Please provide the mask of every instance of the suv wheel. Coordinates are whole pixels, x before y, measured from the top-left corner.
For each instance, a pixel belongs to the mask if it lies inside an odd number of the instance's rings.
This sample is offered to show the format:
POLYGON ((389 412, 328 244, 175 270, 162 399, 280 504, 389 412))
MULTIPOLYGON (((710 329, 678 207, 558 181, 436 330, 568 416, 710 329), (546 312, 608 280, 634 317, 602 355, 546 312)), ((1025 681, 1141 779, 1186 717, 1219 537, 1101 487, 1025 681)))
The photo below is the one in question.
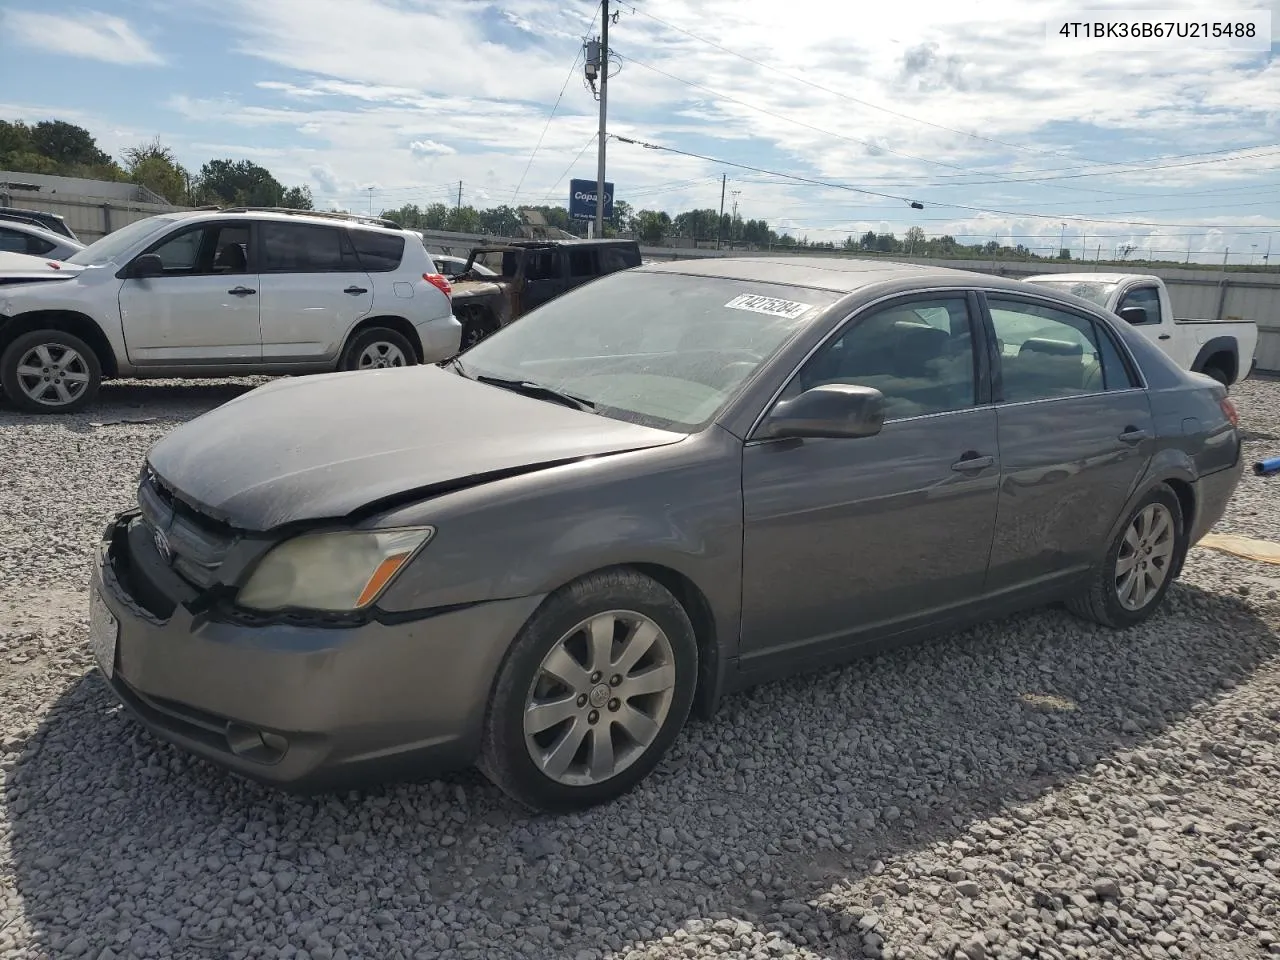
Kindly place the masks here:
POLYGON ((416 353, 406 337, 391 328, 375 327, 361 331, 352 339, 343 355, 340 365, 342 370, 364 370, 406 366, 418 364, 416 353))
POLYGON ((693 701, 699 657, 693 628, 684 609, 666 588, 634 570, 616 569, 589 575, 554 593, 522 629, 500 670, 486 718, 480 769, 507 794, 534 809, 552 811, 579 809, 610 801, 630 790, 657 765, 683 726, 693 701))
POLYGON ((99 389, 102 377, 101 364, 91 347, 78 337, 60 330, 49 329, 28 332, 15 338, 0 356, 0 385, 11 402, 20 409, 32 412, 69 413, 80 410, 93 400, 99 389))

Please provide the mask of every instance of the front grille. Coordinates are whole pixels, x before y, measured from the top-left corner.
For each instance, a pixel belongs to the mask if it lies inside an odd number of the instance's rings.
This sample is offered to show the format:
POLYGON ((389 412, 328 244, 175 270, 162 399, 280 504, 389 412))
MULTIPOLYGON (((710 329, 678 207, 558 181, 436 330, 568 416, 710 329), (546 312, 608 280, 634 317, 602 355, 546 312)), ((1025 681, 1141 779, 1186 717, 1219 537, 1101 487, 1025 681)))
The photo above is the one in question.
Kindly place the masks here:
POLYGON ((139 485, 138 501, 143 519, 158 551, 167 558, 174 571, 194 586, 205 588, 216 582, 218 571, 235 541, 235 535, 229 528, 201 514, 175 499, 163 486, 151 471, 147 469, 139 485))

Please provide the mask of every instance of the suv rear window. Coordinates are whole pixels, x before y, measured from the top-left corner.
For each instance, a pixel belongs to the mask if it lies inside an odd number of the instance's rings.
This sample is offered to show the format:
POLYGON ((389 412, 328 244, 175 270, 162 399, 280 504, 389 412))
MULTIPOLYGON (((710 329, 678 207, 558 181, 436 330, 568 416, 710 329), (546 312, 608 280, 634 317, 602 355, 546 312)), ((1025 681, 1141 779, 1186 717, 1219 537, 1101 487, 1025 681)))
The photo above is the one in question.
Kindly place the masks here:
POLYGON ((350 234, 362 267, 369 272, 388 272, 396 270, 400 266, 405 246, 404 236, 363 230, 351 230, 350 234))

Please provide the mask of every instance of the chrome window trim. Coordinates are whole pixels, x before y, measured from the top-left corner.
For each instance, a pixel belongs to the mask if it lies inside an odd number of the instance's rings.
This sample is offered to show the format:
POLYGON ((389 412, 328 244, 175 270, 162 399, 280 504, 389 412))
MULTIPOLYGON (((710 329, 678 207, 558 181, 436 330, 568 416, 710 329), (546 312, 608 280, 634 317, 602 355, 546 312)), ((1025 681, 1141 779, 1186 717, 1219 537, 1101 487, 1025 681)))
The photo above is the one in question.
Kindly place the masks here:
MULTIPOLYGON (((1066 313, 1072 313, 1096 323, 1110 324, 1105 316, 1094 315, 1033 290, 1026 292, 982 285, 927 287, 915 291, 890 293, 863 304, 840 319, 826 336, 805 354, 770 398, 756 417, 747 433, 746 446, 764 442, 774 442, 774 438, 759 438, 754 435, 799 371, 821 350, 825 348, 855 317, 888 301, 904 299, 927 298, 937 295, 981 293, 985 299, 994 294, 997 298, 1026 299, 1066 313)), ((1022 401, 1004 401, 973 405, 962 409, 886 420, 885 424, 947 416, 985 408, 998 409, 1084 398, 1144 392, 1150 389, 1141 366, 1123 338, 1113 333, 1103 333, 1112 336, 1113 343, 1123 354, 1137 375, 1140 385, 1118 390, 1107 390, 1022 401)), ((982 327, 982 317, 977 320, 982 327)))

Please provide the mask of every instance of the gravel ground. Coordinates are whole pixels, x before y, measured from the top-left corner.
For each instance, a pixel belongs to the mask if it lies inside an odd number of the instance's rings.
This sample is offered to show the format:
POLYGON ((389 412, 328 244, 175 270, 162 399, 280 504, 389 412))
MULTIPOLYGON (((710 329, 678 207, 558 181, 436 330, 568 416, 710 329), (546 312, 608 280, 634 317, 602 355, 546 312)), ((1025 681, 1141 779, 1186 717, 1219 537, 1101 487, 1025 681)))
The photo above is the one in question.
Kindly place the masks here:
MULTIPOLYGON (((654 777, 618 804, 582 815, 545 819, 518 812, 477 775, 313 799, 284 796, 223 774, 154 741, 114 706, 85 651, 88 552, 111 511, 128 506, 142 451, 172 426, 246 389, 244 382, 108 386, 93 411, 67 420, 0 414, 0 757, 0 958, 477 958, 549 958, 1158 957, 1244 958, 1280 953, 1279 569, 1197 549, 1164 614, 1126 634, 1103 632, 1055 610, 1031 613, 834 671, 792 679, 731 698, 714 722, 695 722, 654 777)), ((1280 539, 1280 479, 1246 478, 1221 531, 1280 539)), ((1249 459, 1280 452, 1280 383, 1248 382, 1234 391, 1249 431, 1249 459)))

